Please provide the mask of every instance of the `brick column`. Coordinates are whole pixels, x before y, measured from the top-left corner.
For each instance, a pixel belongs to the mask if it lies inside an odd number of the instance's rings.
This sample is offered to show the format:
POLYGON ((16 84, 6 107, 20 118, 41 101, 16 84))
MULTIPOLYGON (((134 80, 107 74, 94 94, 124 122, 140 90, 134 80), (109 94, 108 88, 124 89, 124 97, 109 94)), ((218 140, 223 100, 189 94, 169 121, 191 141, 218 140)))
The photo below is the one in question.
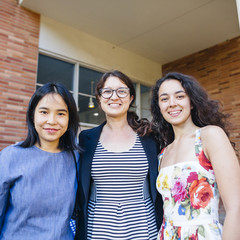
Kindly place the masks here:
POLYGON ((32 12, 23 8, 18 5, 17 1, 13 0, 1 0, 0 3, 0 82, 0 150, 9 145, 24 139, 26 135, 26 130, 25 117, 28 104, 31 96, 35 90, 36 86, 36 79, 38 55, 39 27, 40 27, 40 15, 32 12))

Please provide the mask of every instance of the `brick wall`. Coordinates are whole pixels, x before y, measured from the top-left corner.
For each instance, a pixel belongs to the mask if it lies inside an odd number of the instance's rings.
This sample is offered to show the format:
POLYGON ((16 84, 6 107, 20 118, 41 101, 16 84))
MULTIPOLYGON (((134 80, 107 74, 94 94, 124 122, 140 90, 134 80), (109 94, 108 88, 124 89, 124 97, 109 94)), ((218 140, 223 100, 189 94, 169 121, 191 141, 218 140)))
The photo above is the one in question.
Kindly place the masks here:
POLYGON ((0 150, 8 145, 24 139, 26 135, 26 131, 25 118, 27 106, 31 96, 35 90, 38 52, 39 27, 40 25, 40 15, 29 11, 20 7, 15 0, 0 0, 0 81, 0 150))
POLYGON ((237 148, 240 154, 240 36, 212 47, 177 60, 173 62, 163 65, 162 70, 164 74, 170 71, 177 71, 194 76, 208 92, 211 98, 218 100, 222 103, 222 108, 225 113, 231 114, 230 121, 232 125, 229 129, 231 140, 235 142, 237 148))

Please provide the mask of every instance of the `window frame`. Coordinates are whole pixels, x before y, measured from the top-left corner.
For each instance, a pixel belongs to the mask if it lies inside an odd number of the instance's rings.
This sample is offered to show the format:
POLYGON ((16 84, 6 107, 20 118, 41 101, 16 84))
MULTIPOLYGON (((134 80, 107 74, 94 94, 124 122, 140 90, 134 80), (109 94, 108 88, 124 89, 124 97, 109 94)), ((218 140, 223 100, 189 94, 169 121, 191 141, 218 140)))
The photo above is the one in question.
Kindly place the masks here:
MULTIPOLYGON (((80 111, 78 104, 78 96, 91 97, 96 99, 95 95, 88 94, 86 93, 78 92, 79 86, 79 68, 82 67, 95 71, 102 73, 109 71, 110 70, 105 69, 89 64, 80 61, 76 59, 71 58, 55 53, 40 49, 38 54, 39 54, 43 55, 73 64, 74 66, 73 81, 72 85, 74 89, 68 90, 72 93, 76 103, 78 111, 80 111)), ((134 104, 137 115, 141 118, 141 85, 148 87, 150 87, 145 85, 144 85, 134 79, 133 81, 135 85, 136 95, 135 104, 134 104)), ((81 118, 80 121, 80 125, 88 128, 98 126, 98 124, 94 124, 85 122, 81 122, 81 118)), ((43 84, 37 82, 37 78, 36 80, 36 86, 42 86, 43 84)), ((149 107, 149 112, 150 110, 150 105, 149 107)))

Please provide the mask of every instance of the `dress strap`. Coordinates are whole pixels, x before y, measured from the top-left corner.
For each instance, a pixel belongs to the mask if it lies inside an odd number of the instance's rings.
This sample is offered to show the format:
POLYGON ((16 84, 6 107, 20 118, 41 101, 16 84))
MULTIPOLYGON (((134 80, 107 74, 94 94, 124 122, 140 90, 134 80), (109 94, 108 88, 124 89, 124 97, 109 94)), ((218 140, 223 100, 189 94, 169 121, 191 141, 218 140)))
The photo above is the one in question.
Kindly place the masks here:
POLYGON ((166 148, 163 148, 158 156, 158 173, 160 170, 160 168, 163 156, 164 153, 166 148))
POLYGON ((208 158, 206 156, 203 150, 201 138, 201 130, 200 128, 196 130, 195 143, 195 153, 199 162, 200 165, 208 171, 212 171, 213 169, 212 165, 208 158))
POLYGON ((195 153, 198 158, 199 155, 202 150, 202 146, 201 135, 201 131, 199 127, 196 131, 195 138, 195 153))

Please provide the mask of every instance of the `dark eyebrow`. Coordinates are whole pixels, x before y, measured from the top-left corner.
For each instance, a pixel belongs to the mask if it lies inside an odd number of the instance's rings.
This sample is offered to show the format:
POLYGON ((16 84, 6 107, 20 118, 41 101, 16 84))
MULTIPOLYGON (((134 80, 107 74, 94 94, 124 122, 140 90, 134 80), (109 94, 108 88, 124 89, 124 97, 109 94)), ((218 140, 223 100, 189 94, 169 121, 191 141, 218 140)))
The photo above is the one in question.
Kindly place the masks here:
POLYGON ((127 87, 120 87, 115 89, 109 88, 111 87, 107 87, 105 88, 101 88, 103 91, 103 89, 106 90, 112 90, 125 89, 130 89, 127 87))
POLYGON ((69 111, 65 109, 59 109, 56 111, 60 111, 67 112, 69 111))
MULTIPOLYGON (((176 94, 181 93, 185 93, 185 91, 184 90, 180 90, 174 93, 176 94)), ((165 93, 161 93, 163 94, 159 95, 159 97, 163 96, 167 96, 169 94, 165 93)))
POLYGON ((159 97, 164 96, 169 94, 166 93, 162 93, 164 94, 159 95, 159 97))
MULTIPOLYGON (((64 109, 57 109, 57 111, 66 112, 68 112, 68 110, 64 109)), ((48 108, 46 107, 39 107, 39 109, 48 110, 48 108)))
POLYGON ((184 90, 180 90, 175 93, 176 94, 181 93, 185 93, 185 91, 184 90))

